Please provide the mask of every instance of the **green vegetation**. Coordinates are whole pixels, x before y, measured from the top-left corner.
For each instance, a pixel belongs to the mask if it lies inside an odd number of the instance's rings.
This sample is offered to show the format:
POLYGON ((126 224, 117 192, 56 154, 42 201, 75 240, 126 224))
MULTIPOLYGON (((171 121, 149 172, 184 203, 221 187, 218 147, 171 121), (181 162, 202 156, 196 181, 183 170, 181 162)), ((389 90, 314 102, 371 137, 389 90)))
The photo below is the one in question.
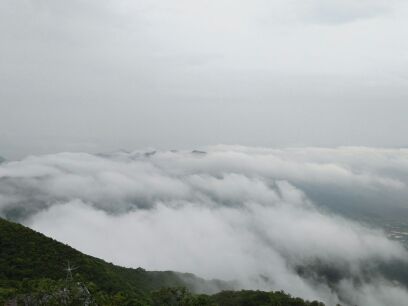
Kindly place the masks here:
POLYGON ((198 289, 208 291, 212 288, 228 289, 231 285, 225 282, 215 280, 207 281, 190 274, 185 274, 168 271, 162 272, 149 271, 139 268, 135 269, 116 266, 100 259, 85 255, 74 249, 23 226, 0 218, 0 305, 7 303, 18 305, 139 305, 216 306, 243 305, 247 306, 258 305, 301 306, 305 305, 319 306, 324 304, 317 302, 308 302, 298 298, 294 298, 283 292, 239 291, 223 291, 213 295, 197 294, 198 289), (73 278, 69 278, 64 270, 68 261, 79 268, 73 272, 73 278))

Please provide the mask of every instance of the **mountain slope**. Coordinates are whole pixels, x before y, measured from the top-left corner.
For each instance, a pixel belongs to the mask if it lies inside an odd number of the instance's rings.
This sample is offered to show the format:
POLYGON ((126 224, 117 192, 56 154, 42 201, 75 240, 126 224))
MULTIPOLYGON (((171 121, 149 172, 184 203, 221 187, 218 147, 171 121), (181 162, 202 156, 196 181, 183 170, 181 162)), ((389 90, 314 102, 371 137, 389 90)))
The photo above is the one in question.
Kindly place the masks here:
POLYGON ((0 219, 0 284, 6 284, 12 288, 18 288, 21 281, 25 279, 47 279, 56 280, 65 279, 66 273, 65 268, 68 262, 79 268, 73 272, 76 280, 96 284, 99 290, 112 294, 123 291, 128 292, 137 292, 141 293, 165 287, 183 286, 193 291, 200 289, 207 292, 214 288, 228 288, 226 283, 219 281, 206 281, 191 274, 185 274, 168 271, 163 272, 147 271, 140 268, 136 269, 120 267, 91 256, 85 255, 78 251, 19 224, 0 219))
MULTIPOLYGON (((75 292, 80 295, 89 289, 93 302, 102 305, 321 305, 307 303, 300 299, 295 299, 284 293, 269 293, 256 291, 222 292, 211 296, 190 294, 189 290, 193 292, 212 292, 230 288, 232 284, 216 280, 208 281, 197 277, 192 274, 186 274, 169 271, 161 272, 149 271, 139 268, 135 269, 120 267, 91 256, 86 255, 68 246, 43 235, 19 224, 13 223, 0 218, 0 305, 19 295, 21 299, 32 301, 32 305, 40 304, 39 300, 48 305, 61 304, 62 296, 67 293, 67 288, 71 295, 75 292), (66 279, 67 273, 64 269, 68 264, 79 268, 73 272, 73 281, 66 279), (274 304, 270 301, 279 301, 274 304)), ((85 304, 82 299, 72 301, 66 305, 74 305, 85 304)))

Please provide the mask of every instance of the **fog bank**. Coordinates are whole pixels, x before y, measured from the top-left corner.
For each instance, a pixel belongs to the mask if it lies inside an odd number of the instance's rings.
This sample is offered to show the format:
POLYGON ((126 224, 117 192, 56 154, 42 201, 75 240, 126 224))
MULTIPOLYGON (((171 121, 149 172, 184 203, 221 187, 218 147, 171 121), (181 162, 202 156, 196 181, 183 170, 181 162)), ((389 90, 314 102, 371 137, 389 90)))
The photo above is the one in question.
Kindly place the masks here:
POLYGON ((381 230, 367 227, 335 212, 357 213, 387 211, 399 215, 406 210, 408 173, 408 151, 404 149, 345 148, 330 149, 316 148, 290 149, 275 149, 229 146, 213 146, 201 151, 116 152, 108 154, 65 153, 28 157, 20 161, 5 162, 0 165, 0 215, 20 221, 41 232, 87 253, 121 265, 157 270, 174 270, 195 273, 203 277, 238 281, 240 288, 254 288, 266 290, 284 290, 301 297, 322 300, 331 305, 336 303, 366 305, 401 305, 408 300, 406 272, 408 253, 399 243, 389 240, 381 230), (393 265, 399 265, 402 277, 388 273, 393 265))

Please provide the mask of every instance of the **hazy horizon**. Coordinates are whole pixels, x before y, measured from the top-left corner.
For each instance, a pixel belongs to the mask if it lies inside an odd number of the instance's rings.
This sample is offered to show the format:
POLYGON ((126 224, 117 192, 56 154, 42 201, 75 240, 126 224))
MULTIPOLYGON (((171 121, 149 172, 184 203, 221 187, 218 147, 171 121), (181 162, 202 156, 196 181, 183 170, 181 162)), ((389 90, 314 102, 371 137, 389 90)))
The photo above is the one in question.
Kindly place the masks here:
POLYGON ((346 146, 403 147, 408 145, 404 132, 408 127, 408 85, 407 70, 408 2, 401 0, 333 0, 213 1, 197 2, 178 0, 170 2, 161 0, 147 1, 80 0, 68 1, 25 1, 3 0, 0 4, 0 83, 0 154, 11 159, 21 158, 28 155, 72 151, 100 152, 151 147, 173 149, 222 144, 270 147, 307 146, 329 147, 346 146))

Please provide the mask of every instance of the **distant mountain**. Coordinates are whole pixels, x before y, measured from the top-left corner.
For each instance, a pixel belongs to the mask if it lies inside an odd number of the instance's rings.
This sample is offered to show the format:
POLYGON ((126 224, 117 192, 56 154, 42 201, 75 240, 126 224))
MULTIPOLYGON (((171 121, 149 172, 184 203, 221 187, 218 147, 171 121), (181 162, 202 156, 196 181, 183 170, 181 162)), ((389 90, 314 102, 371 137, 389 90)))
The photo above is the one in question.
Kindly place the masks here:
POLYGON ((169 271, 160 272, 120 267, 91 256, 85 255, 69 246, 56 241, 19 224, 0 219, 0 304, 11 305, 127 305, 209 305, 290 305, 324 305, 317 302, 306 302, 298 298, 293 298, 282 292, 271 293, 256 291, 224 291, 211 296, 197 293, 209 293, 231 288, 233 284, 217 280, 208 281, 191 274, 180 273, 169 271))
POLYGON ((192 154, 199 155, 206 155, 207 153, 207 152, 199 150, 195 150, 191 151, 192 154))
POLYGON ((0 157, 0 163, 7 161, 6 160, 6 159, 1 156, 0 157))

